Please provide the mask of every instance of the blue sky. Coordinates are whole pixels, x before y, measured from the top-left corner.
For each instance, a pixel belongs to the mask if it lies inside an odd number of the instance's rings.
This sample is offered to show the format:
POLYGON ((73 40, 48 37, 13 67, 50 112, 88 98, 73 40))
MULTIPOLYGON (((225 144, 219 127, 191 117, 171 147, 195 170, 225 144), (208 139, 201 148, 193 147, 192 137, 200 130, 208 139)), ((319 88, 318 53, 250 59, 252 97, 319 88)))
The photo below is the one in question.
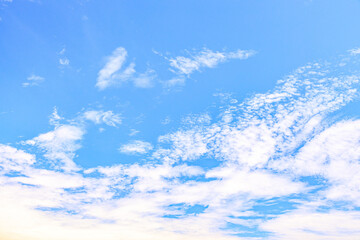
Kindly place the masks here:
POLYGON ((360 238, 360 177, 360 111, 358 94, 360 73, 360 1, 305 0, 243 1, 105 1, 83 0, 66 1, 24 0, 0 0, 0 236, 4 239, 56 240, 65 239, 135 239, 355 239, 360 238))

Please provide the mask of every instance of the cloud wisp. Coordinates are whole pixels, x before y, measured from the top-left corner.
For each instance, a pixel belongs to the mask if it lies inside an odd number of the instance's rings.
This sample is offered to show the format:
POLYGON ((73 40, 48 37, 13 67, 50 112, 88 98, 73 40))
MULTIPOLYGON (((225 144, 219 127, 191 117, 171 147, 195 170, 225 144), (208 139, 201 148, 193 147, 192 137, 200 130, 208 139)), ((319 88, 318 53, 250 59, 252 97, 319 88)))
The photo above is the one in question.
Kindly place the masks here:
POLYGON ((23 88, 24 87, 39 86, 45 79, 46 78, 36 75, 33 74, 28 77, 27 76, 27 81, 22 83, 23 88))
POLYGON ((243 60, 248 58, 254 55, 256 51, 246 50, 239 50, 232 52, 221 52, 217 51, 215 52, 211 50, 205 48, 193 56, 189 57, 179 56, 169 59, 170 65, 173 69, 175 71, 179 74, 188 75, 196 71, 200 71, 203 68, 214 68, 219 64, 227 61, 233 59, 239 59, 243 60))
MULTIPOLYGON (((122 47, 117 47, 107 59, 105 66, 99 71, 96 86, 100 91, 110 87, 120 86, 127 82, 132 82, 133 85, 138 88, 153 88, 157 77, 156 70, 150 69, 142 73, 138 73, 135 69, 135 63, 131 62, 126 66, 125 66, 128 56, 126 49, 122 47)), ((169 80, 161 82, 165 88, 171 88, 185 85, 185 81, 194 72, 207 68, 213 68, 220 64, 233 59, 239 59, 243 60, 253 56, 256 52, 252 50, 239 50, 231 52, 227 52, 213 51, 205 48, 192 56, 187 57, 179 56, 172 58, 166 58, 169 62, 171 67, 170 70, 177 75, 169 80)), ((159 54, 156 51, 155 54, 159 54)))
MULTIPOLYGON (((241 103, 234 101, 223 110, 217 119, 205 114, 184 118, 183 128, 160 137, 156 149, 150 143, 135 141, 121 147, 125 153, 144 153, 153 150, 145 163, 121 164, 87 169, 70 164, 82 138, 85 130, 69 125, 56 125, 54 130, 26 142, 45 152, 44 157, 55 165, 51 168, 41 165, 36 151, 32 154, 20 149, 0 144, 0 205, 6 207, 0 216, 0 234, 20 239, 40 240, 51 239, 102 239, 106 240, 123 239, 141 240, 146 239, 248 239, 252 237, 268 239, 357 239, 360 235, 358 228, 360 215, 356 208, 360 207, 360 178, 357 174, 360 170, 360 122, 355 119, 336 120, 330 117, 335 111, 358 98, 359 81, 360 77, 356 55, 349 54, 346 58, 347 64, 313 63, 299 68, 279 82, 275 89, 266 93, 253 95, 241 103), (58 169, 58 165, 67 167, 58 169)), ((91 114, 86 118, 95 123, 104 122, 104 112, 91 114)), ((122 66, 121 57, 107 68, 109 72, 122 66)))
POLYGON ((103 90, 110 87, 119 86, 128 81, 132 81, 135 87, 144 88, 149 88, 153 86, 153 81, 156 75, 155 71, 149 70, 144 73, 137 73, 135 69, 135 63, 131 62, 127 67, 123 67, 126 61, 128 54, 125 48, 119 47, 113 51, 112 55, 108 57, 105 66, 99 71, 96 86, 99 90, 103 90))
POLYGON ((360 54, 360 48, 355 48, 350 50, 349 49, 349 53, 352 55, 356 55, 360 54))
POLYGON ((111 111, 93 110, 88 110, 90 111, 85 111, 82 116, 83 116, 84 119, 87 120, 91 121, 96 124, 101 124, 103 123, 109 126, 115 127, 121 124, 122 123, 122 119, 120 115, 121 114, 116 114, 111 111))
POLYGON ((127 144, 122 145, 119 149, 120 152, 126 154, 144 154, 153 149, 153 147, 151 143, 139 140, 135 140, 127 144))
POLYGON ((183 56, 179 56, 171 58, 165 58, 169 61, 170 67, 170 71, 174 72, 177 76, 167 81, 163 82, 164 87, 171 88, 177 86, 183 86, 187 78, 193 73, 201 70, 207 68, 213 68, 217 67, 220 63, 224 63, 230 60, 235 59, 245 60, 257 53, 252 50, 239 50, 231 52, 222 51, 213 51, 209 49, 205 48, 204 49, 194 54, 187 57, 183 56))
POLYGON ((64 66, 68 66, 70 64, 70 60, 65 56, 66 48, 64 47, 58 54, 60 55, 59 62, 60 65, 64 67, 64 66))

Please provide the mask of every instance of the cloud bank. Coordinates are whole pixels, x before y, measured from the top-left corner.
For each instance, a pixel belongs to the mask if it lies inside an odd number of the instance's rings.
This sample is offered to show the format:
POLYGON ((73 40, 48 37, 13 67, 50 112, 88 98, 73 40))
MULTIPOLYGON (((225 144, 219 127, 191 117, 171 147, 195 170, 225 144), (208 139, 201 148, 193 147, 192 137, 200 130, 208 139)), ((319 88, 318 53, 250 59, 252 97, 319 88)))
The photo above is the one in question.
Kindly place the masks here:
MULTIPOLYGON (((33 152, 7 145, 0 145, 0 204, 4 207, 0 216, 0 235, 17 239, 43 240, 54 239, 102 239, 106 240, 123 239, 198 239, 306 239, 356 239, 360 237, 359 229, 360 215, 357 209, 360 205, 360 176, 360 123, 358 119, 348 119, 338 120, 332 117, 337 110, 358 98, 359 80, 360 76, 357 55, 350 54, 334 63, 313 63, 299 68, 279 82, 275 89, 266 93, 255 94, 242 102, 233 101, 215 119, 205 114, 184 118, 184 127, 160 137, 156 149, 150 143, 136 141, 123 146, 124 151, 141 153, 154 149, 145 163, 123 164, 86 169, 76 164, 75 153, 81 146, 80 141, 85 135, 86 127, 82 125, 57 123, 52 130, 24 142, 35 148, 33 152), (210 164, 198 164, 205 161, 210 164)), ((110 79, 123 65, 127 53, 122 49, 117 49, 99 75, 102 80, 110 79)), ((84 114, 85 118, 95 123, 115 124, 108 112, 90 112, 84 114)), ((208 64, 212 66, 224 58, 216 54, 215 60, 208 64)), ((184 71, 190 73, 198 69, 184 66, 184 71)))

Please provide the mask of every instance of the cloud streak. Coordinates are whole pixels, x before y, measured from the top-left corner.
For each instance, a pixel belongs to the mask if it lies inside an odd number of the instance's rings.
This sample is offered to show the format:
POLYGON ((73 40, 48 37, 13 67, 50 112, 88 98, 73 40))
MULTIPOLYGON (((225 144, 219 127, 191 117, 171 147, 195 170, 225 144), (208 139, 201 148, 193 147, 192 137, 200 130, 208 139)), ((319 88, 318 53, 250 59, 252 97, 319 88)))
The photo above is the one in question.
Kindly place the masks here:
POLYGON ((196 71, 200 71, 203 68, 212 68, 216 67, 220 63, 222 63, 232 59, 239 59, 243 60, 248 58, 254 55, 256 51, 246 50, 239 50, 232 52, 221 52, 217 51, 215 52, 206 48, 201 51, 193 56, 189 57, 179 56, 169 59, 170 65, 173 69, 175 71, 179 74, 189 75, 196 71))
POLYGON ((192 55, 186 57, 184 56, 179 56, 171 58, 165 58, 169 61, 170 67, 170 71, 174 72, 177 76, 169 80, 163 82, 164 87, 168 88, 172 88, 177 86, 181 86, 185 85, 186 80, 189 76, 195 72, 199 72, 203 69, 209 68, 213 68, 217 67, 220 63, 224 63, 230 60, 237 59, 243 60, 247 59, 257 53, 252 50, 239 50, 231 52, 219 51, 213 51, 209 49, 205 48, 204 49, 192 55))

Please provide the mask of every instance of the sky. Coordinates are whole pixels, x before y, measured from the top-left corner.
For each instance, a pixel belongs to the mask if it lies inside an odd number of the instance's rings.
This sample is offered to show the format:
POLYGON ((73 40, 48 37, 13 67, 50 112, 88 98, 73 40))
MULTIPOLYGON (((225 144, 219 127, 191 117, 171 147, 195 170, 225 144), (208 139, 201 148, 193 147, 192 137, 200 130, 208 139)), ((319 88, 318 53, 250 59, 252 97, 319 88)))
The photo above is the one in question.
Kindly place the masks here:
POLYGON ((0 0, 0 238, 6 240, 153 240, 217 240, 360 239, 360 95, 360 0, 309 0, 238 1, 232 0, 165 1, 129 0, 110 1, 80 0, 59 1, 50 0, 0 0))

